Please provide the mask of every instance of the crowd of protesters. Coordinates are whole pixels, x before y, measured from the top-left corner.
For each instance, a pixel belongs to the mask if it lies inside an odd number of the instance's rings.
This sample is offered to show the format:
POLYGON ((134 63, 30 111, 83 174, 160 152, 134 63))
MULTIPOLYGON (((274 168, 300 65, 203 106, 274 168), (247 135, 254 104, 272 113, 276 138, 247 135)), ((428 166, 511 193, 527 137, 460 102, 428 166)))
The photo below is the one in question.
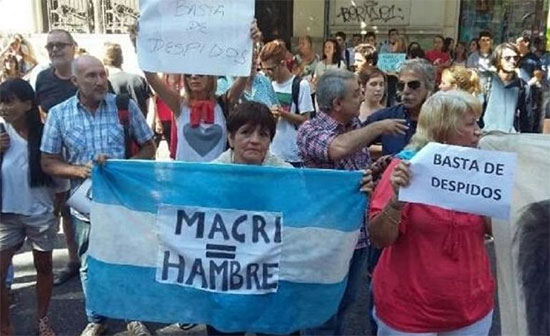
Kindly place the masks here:
MULTIPOLYGON (((431 333, 488 335, 492 320, 495 285, 483 239, 492 233, 490 219, 429 206, 401 202, 396 199, 399 189, 411 183, 409 160, 430 141, 475 148, 482 134, 489 132, 520 133, 550 133, 550 56, 527 36, 495 46, 490 31, 483 31, 469 43, 437 35, 428 51, 393 28, 382 44, 374 32, 355 36, 351 47, 342 31, 322 43, 322 56, 316 54, 311 36, 299 37, 295 56, 281 40, 273 40, 255 48, 250 77, 209 76, 198 74, 158 74, 144 71, 144 76, 124 71, 121 45, 107 42, 104 55, 77 55, 77 43, 69 32, 57 28, 48 33, 46 47, 51 64, 38 75, 32 87, 27 81, 33 68, 38 65, 31 46, 22 35, 14 35, 0 55, 2 62, 0 93, 1 217, 0 224, 1 336, 15 334, 8 314, 13 271, 12 258, 26 240, 31 243, 37 276, 37 333, 42 336, 55 336, 47 315, 53 285, 60 285, 79 273, 86 299, 88 272, 86 259, 91 219, 65 205, 69 190, 75 190, 91 173, 92 166, 112 158, 154 159, 160 142, 167 140, 171 158, 180 161, 264 165, 291 168, 312 168, 366 171, 359 189, 372 195, 370 208, 350 263, 347 286, 337 313, 321 326, 301 331, 303 335, 343 335, 346 315, 356 299, 360 286, 369 286, 373 298, 369 314, 373 330, 381 335, 431 333), (69 263, 54 276, 52 268, 52 252, 59 224, 63 225, 69 256, 69 263), (386 52, 407 54, 398 72, 386 73, 377 67, 378 57, 386 52), (189 140, 208 136, 206 147, 189 140), (362 275, 366 266, 370 284, 364 284, 362 275), (128 111, 124 120, 119 111, 128 111)), ((105 318, 86 308, 88 323, 81 335, 99 335, 105 332, 105 318)), ((144 322, 130 321, 127 328, 132 335, 150 335, 144 322)), ((250 37, 260 45, 261 34, 253 22, 250 37)), ((208 335, 225 334, 209 326, 208 335)))

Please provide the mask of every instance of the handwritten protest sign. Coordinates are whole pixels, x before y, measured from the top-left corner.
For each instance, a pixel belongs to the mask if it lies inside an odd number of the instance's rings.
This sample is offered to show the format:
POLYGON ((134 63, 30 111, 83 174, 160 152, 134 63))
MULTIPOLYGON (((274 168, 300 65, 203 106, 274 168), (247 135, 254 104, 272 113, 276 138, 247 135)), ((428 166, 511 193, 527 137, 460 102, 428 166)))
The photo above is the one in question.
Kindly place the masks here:
POLYGON ((252 51, 252 42, 249 31, 254 15, 254 0, 141 0, 140 30, 138 37, 138 60, 142 69, 155 72, 180 73, 214 75, 246 76, 250 74, 252 51))
POLYGON ((485 151, 471 148, 430 143, 411 159, 412 180, 410 186, 400 189, 399 200, 410 202, 427 204, 449 209, 503 219, 509 218, 512 187, 516 164, 516 154, 503 152, 485 151))
POLYGON ((157 220, 161 247, 159 251, 156 278, 158 282, 192 287, 206 291, 246 294, 258 294, 276 292, 278 285, 279 266, 282 244, 282 214, 278 213, 194 207, 177 207, 162 204, 159 208, 157 220))
POLYGON ((377 67, 381 69, 382 71, 387 72, 398 72, 403 62, 405 61, 406 57, 406 53, 383 53, 378 55, 377 67))

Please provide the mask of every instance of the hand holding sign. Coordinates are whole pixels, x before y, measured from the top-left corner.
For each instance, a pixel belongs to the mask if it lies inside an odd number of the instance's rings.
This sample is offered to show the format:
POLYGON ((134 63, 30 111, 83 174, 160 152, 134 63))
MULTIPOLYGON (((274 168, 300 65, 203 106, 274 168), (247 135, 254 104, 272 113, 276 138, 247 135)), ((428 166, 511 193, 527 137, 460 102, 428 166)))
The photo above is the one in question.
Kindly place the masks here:
POLYGON ((402 167, 395 179, 395 185, 401 187, 399 191, 399 200, 403 201, 433 205, 452 210, 505 219, 509 217, 512 188, 516 162, 516 155, 511 153, 484 151, 472 148, 439 144, 440 143, 429 143, 411 159, 411 173, 415 176, 411 178, 402 167), (407 180, 411 183, 406 187, 407 180))
POLYGON ((193 73, 207 75, 219 75, 248 76, 250 72, 252 52, 252 42, 249 36, 257 40, 261 35, 254 22, 251 29, 249 23, 253 20, 254 4, 253 0, 180 0, 174 1, 152 0, 141 0, 140 32, 138 38, 138 59, 143 70, 155 72, 184 73, 193 73))

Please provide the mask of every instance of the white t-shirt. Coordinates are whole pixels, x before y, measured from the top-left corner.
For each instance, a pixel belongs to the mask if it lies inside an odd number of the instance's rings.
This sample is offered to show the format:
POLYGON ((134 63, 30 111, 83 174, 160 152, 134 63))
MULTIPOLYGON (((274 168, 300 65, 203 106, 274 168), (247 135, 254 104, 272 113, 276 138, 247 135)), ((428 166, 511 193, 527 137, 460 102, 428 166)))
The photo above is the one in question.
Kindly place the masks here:
POLYGON ((1 170, 2 188, 2 212, 7 213, 11 213, 28 216, 35 216, 53 212, 54 206, 55 193, 69 190, 69 181, 65 179, 60 179, 54 178, 54 187, 30 187, 30 181, 27 140, 21 137, 11 125, 6 123, 6 130, 10 139, 10 144, 8 150, 4 153, 1 170))
MULTIPOLYGON (((289 122, 282 118, 279 118, 276 130, 276 134, 272 142, 271 149, 272 153, 288 162, 302 162, 296 143, 297 132, 295 124, 289 122)), ((296 107, 292 100, 292 84, 295 77, 294 74, 290 79, 283 83, 279 83, 272 81, 273 88, 278 98, 281 107, 291 113, 295 113, 296 107)), ((307 80, 301 80, 298 101, 300 115, 314 110, 312 102, 309 84, 307 80)))
POLYGON ((318 62, 314 71, 314 75, 318 80, 326 71, 331 70, 335 70, 339 69, 346 70, 346 67, 344 62, 343 61, 337 64, 325 64, 324 61, 319 61, 321 62, 318 62))
POLYGON ((216 104, 214 111, 214 123, 210 124, 202 123, 195 128, 191 127, 190 120, 190 109, 187 105, 182 104, 181 112, 176 120, 177 128, 177 141, 176 160, 190 162, 209 162, 219 157, 226 149, 227 139, 226 120, 220 105, 216 104))

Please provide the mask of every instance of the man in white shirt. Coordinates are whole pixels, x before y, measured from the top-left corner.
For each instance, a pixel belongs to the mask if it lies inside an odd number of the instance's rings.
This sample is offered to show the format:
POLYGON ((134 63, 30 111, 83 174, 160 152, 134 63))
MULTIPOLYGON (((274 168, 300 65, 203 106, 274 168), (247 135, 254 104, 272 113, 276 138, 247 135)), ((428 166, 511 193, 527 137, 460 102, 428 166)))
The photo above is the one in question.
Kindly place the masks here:
POLYGON ((275 154, 296 167, 301 167, 302 163, 296 143, 297 130, 302 123, 309 119, 310 113, 314 111, 309 83, 305 80, 301 80, 291 73, 285 63, 285 57, 287 50, 283 43, 276 41, 265 44, 260 53, 261 67, 265 74, 272 79, 272 84, 275 92, 279 100, 280 106, 272 107, 272 111, 277 120, 277 130, 271 146, 271 151, 275 154))

